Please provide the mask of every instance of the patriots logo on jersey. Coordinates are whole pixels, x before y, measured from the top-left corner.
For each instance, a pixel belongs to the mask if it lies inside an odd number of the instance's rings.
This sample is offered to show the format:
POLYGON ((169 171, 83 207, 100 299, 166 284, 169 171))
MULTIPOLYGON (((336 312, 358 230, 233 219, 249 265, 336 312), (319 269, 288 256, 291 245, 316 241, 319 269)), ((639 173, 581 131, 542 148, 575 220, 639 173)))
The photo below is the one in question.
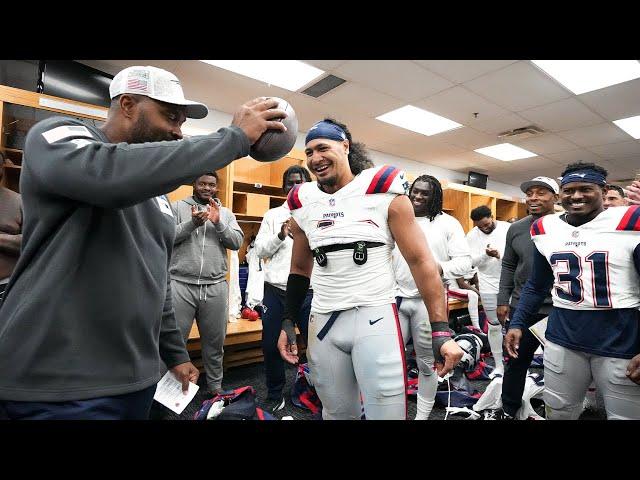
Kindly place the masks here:
POLYGON ((334 220, 321 220, 317 222, 317 227, 318 229, 322 229, 327 228, 333 225, 334 225, 334 220))

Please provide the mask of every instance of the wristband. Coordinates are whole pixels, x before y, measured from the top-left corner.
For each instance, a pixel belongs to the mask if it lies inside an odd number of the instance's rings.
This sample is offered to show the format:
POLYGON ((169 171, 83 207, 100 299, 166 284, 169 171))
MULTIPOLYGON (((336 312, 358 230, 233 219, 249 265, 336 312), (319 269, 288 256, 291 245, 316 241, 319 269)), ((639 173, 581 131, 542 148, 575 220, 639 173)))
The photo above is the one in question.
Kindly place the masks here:
POLYGON ((431 324, 432 332, 432 346, 435 362, 440 363, 444 363, 444 360, 440 352, 442 345, 451 339, 451 333, 447 322, 435 322, 431 324))

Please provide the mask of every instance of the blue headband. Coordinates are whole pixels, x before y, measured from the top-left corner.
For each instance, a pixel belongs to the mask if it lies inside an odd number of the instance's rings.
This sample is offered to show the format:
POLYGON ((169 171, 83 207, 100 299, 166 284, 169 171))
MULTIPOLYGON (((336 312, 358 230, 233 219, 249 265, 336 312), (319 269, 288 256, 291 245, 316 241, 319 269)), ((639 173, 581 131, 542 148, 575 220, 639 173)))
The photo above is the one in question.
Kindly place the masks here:
POLYGON ((313 126, 308 132, 305 139, 305 144, 312 140, 319 138, 323 138, 338 141, 342 141, 347 139, 346 134, 342 128, 332 123, 324 121, 320 121, 313 126))
POLYGON ((606 177, 601 173, 589 168, 584 169, 580 170, 569 173, 564 176, 561 181, 561 186, 565 186, 563 185, 574 182, 580 182, 593 183, 603 187, 606 183, 606 177))

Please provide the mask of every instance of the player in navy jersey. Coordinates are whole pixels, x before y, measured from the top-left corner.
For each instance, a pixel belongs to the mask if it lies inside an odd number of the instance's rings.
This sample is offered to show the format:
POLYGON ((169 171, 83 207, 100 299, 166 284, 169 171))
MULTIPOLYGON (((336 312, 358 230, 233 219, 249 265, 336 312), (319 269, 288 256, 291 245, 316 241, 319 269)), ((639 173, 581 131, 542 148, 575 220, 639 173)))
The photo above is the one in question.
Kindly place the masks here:
POLYGON ((592 379, 602 394, 608 419, 640 419, 640 281, 640 206, 604 210, 603 197, 607 171, 597 165, 579 162, 568 166, 562 174, 560 198, 566 213, 541 217, 532 224, 531 233, 535 247, 532 274, 525 287, 506 338, 507 350, 512 357, 517 357, 518 344, 531 314, 536 312, 551 288, 554 307, 548 319, 544 359, 545 377, 545 399, 547 419, 577 419, 582 411, 583 399, 592 379))

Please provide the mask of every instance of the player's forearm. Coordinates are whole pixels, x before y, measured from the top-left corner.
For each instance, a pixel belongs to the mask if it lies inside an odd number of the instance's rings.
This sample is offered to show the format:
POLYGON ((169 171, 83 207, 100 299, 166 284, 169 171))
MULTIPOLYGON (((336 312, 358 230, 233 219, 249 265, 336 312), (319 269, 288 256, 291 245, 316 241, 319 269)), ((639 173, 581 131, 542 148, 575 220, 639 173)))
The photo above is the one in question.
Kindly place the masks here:
POLYGON ((542 291, 535 288, 530 279, 523 288, 516 310, 514 317, 511 321, 510 328, 518 328, 523 330, 532 324, 531 320, 534 314, 538 312, 544 301, 547 295, 547 294, 543 289, 542 291))
POLYGON ((18 256, 20 253, 22 234, 13 235, 9 234, 0 234, 0 251, 4 253, 13 255, 18 256))
POLYGON ((263 223, 261 226, 257 236, 256 237, 254 245, 256 250, 256 254, 261 258, 271 258, 279 249, 283 244, 284 240, 280 239, 278 236, 279 231, 275 232, 263 219, 263 223))

